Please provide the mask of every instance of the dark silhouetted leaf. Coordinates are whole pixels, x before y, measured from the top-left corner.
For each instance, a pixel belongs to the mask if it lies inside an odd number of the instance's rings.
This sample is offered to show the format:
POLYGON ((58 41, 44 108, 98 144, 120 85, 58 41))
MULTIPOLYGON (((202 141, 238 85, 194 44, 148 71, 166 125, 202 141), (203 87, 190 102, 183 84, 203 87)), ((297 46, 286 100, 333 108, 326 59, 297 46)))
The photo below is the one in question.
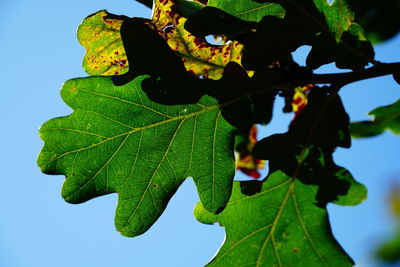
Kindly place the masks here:
POLYGON ((371 111, 368 115, 375 117, 370 121, 364 121, 351 123, 350 128, 352 137, 366 137, 375 136, 380 134, 386 130, 389 130, 396 134, 400 134, 400 99, 393 104, 377 108, 371 111))
POLYGON ((290 127, 288 132, 283 134, 275 134, 259 141, 254 147, 252 152, 255 158, 268 160, 270 172, 278 171, 282 171, 287 175, 291 177, 295 177, 305 184, 318 185, 318 191, 316 195, 316 203, 323 208, 329 202, 339 203, 342 205, 355 205, 361 203, 366 197, 366 191, 365 187, 355 182, 350 173, 343 168, 336 165, 333 160, 332 153, 337 146, 350 147, 350 139, 348 127, 348 116, 345 111, 338 95, 330 95, 324 92, 324 88, 314 88, 309 95, 307 106, 296 116, 290 127))
POLYGON ((345 110, 339 95, 335 94, 331 95, 326 87, 321 88, 315 87, 308 96, 308 103, 301 113, 299 113, 291 124, 290 129, 290 134, 299 144, 303 144, 307 143, 323 147, 329 149, 333 149, 338 146, 343 147, 350 147, 351 143, 350 133, 348 128, 349 122, 349 117, 345 110))
POLYGON ((400 73, 394 73, 393 76, 394 80, 400 85, 400 73))
POLYGON ((254 23, 244 21, 228 13, 217 8, 206 6, 196 13, 190 16, 185 24, 185 28, 191 33, 196 36, 202 38, 211 34, 216 35, 226 35, 228 39, 233 40, 239 38, 240 34, 244 34, 247 32, 253 30, 251 29, 257 25, 254 23))
POLYGON ((400 32, 400 21, 398 17, 400 13, 400 1, 386 0, 377 1, 375 0, 348 0, 350 6, 354 12, 356 21, 360 23, 364 29, 368 38, 372 43, 376 43, 384 41, 389 39, 393 37, 400 32))
POLYGON ((153 4, 153 0, 135 0, 141 3, 150 8, 152 8, 153 4))
POLYGON ((262 184, 258 181, 242 182, 235 182, 231 198, 225 210, 219 215, 208 213, 200 203, 195 207, 195 215, 198 220, 207 224, 218 223, 226 229, 226 239, 220 250, 208 266, 352 266, 353 262, 341 248, 332 235, 326 210, 327 203, 331 202, 342 205, 356 205, 365 200, 367 192, 365 187, 357 182, 346 169, 338 166, 333 162, 332 153, 337 145, 348 145, 346 137, 338 136, 348 125, 348 117, 344 110, 338 95, 329 93, 323 88, 314 88, 310 93, 307 106, 300 112, 286 134, 276 134, 259 141, 253 149, 254 157, 269 160, 270 174, 262 184), (335 132, 330 136, 326 136, 326 144, 321 141, 328 131, 335 132))
POLYGON ((342 205, 358 205, 366 199, 367 192, 364 186, 356 182, 350 173, 345 169, 335 164, 332 157, 332 150, 324 149, 320 147, 312 146, 306 147, 298 144, 289 133, 285 134, 276 134, 266 138, 258 142, 253 150, 253 154, 255 158, 264 159, 269 161, 269 167, 270 171, 280 170, 289 176, 295 176, 305 184, 314 185, 318 185, 318 191, 316 195, 315 203, 324 208, 327 203, 332 202, 342 205))
POLYGON ((306 61, 307 66, 313 69, 316 69, 325 64, 336 62, 336 66, 343 69, 362 70, 374 57, 374 51, 371 43, 367 40, 361 27, 357 23, 352 23, 348 31, 342 33, 340 42, 338 43, 333 40, 329 34, 325 33, 318 35, 312 44, 312 49, 309 54, 306 61))
POLYGON ((284 65, 292 61, 290 54, 303 45, 311 45, 312 49, 307 60, 307 66, 314 69, 335 61, 338 68, 346 68, 357 70, 364 68, 368 63, 373 61, 374 53, 372 46, 365 37, 362 28, 357 24, 353 22, 354 16, 346 0, 335 0, 330 4, 325 0, 303 0, 299 2, 278 0, 272 1, 254 1, 253 5, 262 5, 251 10, 256 12, 257 16, 251 19, 236 15, 241 14, 236 8, 242 9, 241 5, 251 7, 247 0, 234 5, 228 1, 217 1, 210 1, 206 7, 189 17, 186 28, 195 35, 201 37, 211 34, 221 34, 232 40, 237 40, 245 45, 243 53, 242 65, 248 70, 262 69, 277 61, 284 65), (262 4, 269 7, 282 6, 286 11, 280 15, 271 11, 263 12, 262 4), (219 10, 212 7, 221 8, 219 10))

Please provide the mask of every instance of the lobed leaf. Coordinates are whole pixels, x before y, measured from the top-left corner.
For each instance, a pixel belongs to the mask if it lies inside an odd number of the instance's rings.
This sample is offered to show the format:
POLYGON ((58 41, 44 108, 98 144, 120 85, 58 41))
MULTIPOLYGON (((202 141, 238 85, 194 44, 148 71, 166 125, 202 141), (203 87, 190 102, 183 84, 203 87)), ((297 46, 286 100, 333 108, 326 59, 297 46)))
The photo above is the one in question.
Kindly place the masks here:
POLYGON ((78 28, 78 40, 86 49, 86 53, 84 57, 82 65, 85 71, 90 75, 96 76, 99 75, 114 75, 126 73, 128 69, 128 65, 120 34, 120 28, 123 22, 128 17, 115 15, 108 13, 105 9, 98 12, 87 17, 78 28))
POLYGON ((222 77, 223 70, 227 63, 232 61, 240 63, 241 59, 241 52, 243 47, 239 42, 235 41, 220 46, 208 44, 204 38, 195 37, 184 28, 185 18, 178 13, 179 8, 178 1, 172 0, 156 0, 152 21, 158 32, 166 41, 172 50, 176 52, 180 56, 184 63, 187 70, 198 76, 202 76, 213 79, 218 79, 222 77))
POLYGON ((263 183, 257 181, 241 182, 234 183, 232 196, 225 210, 219 215, 208 213, 200 203, 195 208, 195 216, 201 223, 212 224, 216 222, 225 227, 226 233, 226 238, 219 252, 207 266, 315 266, 352 266, 353 262, 340 246, 332 235, 326 210, 315 205, 316 187, 304 184, 297 179, 289 177, 279 170, 270 175, 267 181, 263 183))
POLYGON ((386 130, 389 130, 396 134, 400 134, 400 99, 394 103, 390 105, 379 107, 371 111, 368 115, 373 116, 373 120, 368 121, 364 121, 351 123, 350 128, 351 133, 353 137, 369 137, 378 135, 382 133, 386 130))
POLYGON ((119 197, 115 220, 116 228, 125 236, 135 236, 143 233, 154 223, 164 210, 169 200, 186 177, 193 177, 201 200, 208 211, 215 213, 220 212, 229 200, 235 168, 234 161, 232 133, 234 129, 221 115, 220 105, 213 97, 203 96, 198 103, 183 105, 166 105, 158 104, 150 100, 141 88, 148 76, 141 75, 123 86, 114 86, 110 77, 95 77, 75 79, 66 82, 62 89, 62 96, 65 102, 75 110, 70 116, 50 120, 41 127, 40 134, 45 143, 38 159, 38 164, 44 173, 53 174, 63 174, 67 177, 61 193, 67 202, 80 203, 101 195, 117 192, 119 197))
POLYGON ((263 139, 256 144, 252 152, 255 158, 268 160, 270 173, 264 181, 235 182, 231 198, 225 210, 219 215, 208 213, 200 203, 195 207, 195 215, 198 220, 207 224, 217 222, 226 229, 226 239, 219 252, 209 264, 211 266, 352 266, 353 262, 336 241, 331 233, 326 207, 329 202, 344 205, 356 205, 365 200, 367 192, 365 187, 354 180, 350 173, 345 169, 336 165, 333 161, 332 153, 337 146, 348 146, 348 117, 337 94, 333 94, 317 87, 310 91, 307 106, 296 116, 287 133, 273 135, 263 139), (334 132, 327 136, 327 132, 334 132))
POLYGON ((188 18, 188 29, 197 36, 201 36, 209 34, 224 34, 228 39, 240 41, 244 46, 242 64, 247 70, 263 69, 276 62, 289 66, 292 62, 291 53, 303 45, 311 45, 312 49, 307 59, 307 66, 313 69, 318 68, 322 65, 335 62, 338 68, 349 68, 355 70, 359 70, 365 67, 369 62, 373 62, 374 54, 373 48, 367 40, 361 27, 354 22, 354 15, 346 0, 335 0, 331 4, 326 0, 307 0, 295 1, 273 0, 269 1, 261 0, 247 1, 229 1, 211 0, 206 7, 188 18), (279 6, 279 12, 269 11, 266 7, 279 6), (250 10, 251 18, 240 15, 242 11, 246 14, 250 10), (219 12, 212 9, 220 8, 219 12))

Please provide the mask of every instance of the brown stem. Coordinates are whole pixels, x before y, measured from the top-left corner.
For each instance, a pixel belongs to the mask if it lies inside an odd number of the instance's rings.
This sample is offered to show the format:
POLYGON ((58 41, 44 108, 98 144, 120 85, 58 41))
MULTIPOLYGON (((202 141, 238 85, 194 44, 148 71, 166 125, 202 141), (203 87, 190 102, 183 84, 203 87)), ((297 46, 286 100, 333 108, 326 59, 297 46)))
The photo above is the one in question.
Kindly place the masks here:
POLYGON ((313 74, 307 75, 300 77, 294 77, 293 82, 300 85, 313 84, 329 84, 336 85, 341 87, 350 83, 356 82, 362 80, 391 74, 396 73, 400 73, 400 63, 383 63, 361 71, 343 73, 327 74, 313 74))

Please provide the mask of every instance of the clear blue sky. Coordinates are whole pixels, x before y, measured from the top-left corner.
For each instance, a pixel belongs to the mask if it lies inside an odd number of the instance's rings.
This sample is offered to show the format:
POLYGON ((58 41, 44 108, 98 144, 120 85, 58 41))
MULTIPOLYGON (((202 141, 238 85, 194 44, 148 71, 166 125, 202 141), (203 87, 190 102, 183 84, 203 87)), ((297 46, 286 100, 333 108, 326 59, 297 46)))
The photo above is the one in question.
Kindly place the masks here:
MULTIPOLYGON (((110 195, 92 200, 80 205, 70 205, 59 196, 64 177, 43 175, 36 165, 36 158, 42 146, 42 142, 38 136, 38 129, 43 122, 54 117, 67 115, 72 111, 62 101, 59 93, 62 83, 70 78, 86 76, 81 67, 84 50, 76 40, 76 28, 87 15, 105 8, 111 13, 142 17, 150 17, 150 10, 132 0, 105 1, 101 0, 70 1, 28 0, 1 0, 0 5, 1 97, 0 114, 1 118, 0 191, 0 267, 38 267, 129 266, 152 267, 164 266, 183 267, 201 266, 208 262, 223 241, 224 232, 222 227, 203 225, 197 222, 192 215, 193 208, 198 199, 194 185, 189 178, 177 193, 159 221, 144 235, 133 239, 121 236, 114 228, 114 214, 116 203, 116 195, 110 195)), ((386 206, 385 197, 392 182, 400 180, 400 169, 398 151, 400 147, 400 138, 386 132, 381 137, 354 141, 352 149, 339 149, 335 156, 336 161, 349 169, 357 180, 365 184, 369 190, 369 198, 364 204, 354 207, 329 206, 330 216, 334 233, 341 244, 360 266, 373 266, 368 256, 378 241, 391 233, 393 223, 386 206)), ((366 113, 376 106, 390 104, 400 97, 400 88, 389 76, 377 79, 360 82, 343 89, 341 94, 352 120, 366 119, 366 113)), ((377 59, 388 62, 400 61, 400 37, 376 47, 377 59)), ((279 116, 260 134, 267 134, 286 130, 288 117, 279 116)))

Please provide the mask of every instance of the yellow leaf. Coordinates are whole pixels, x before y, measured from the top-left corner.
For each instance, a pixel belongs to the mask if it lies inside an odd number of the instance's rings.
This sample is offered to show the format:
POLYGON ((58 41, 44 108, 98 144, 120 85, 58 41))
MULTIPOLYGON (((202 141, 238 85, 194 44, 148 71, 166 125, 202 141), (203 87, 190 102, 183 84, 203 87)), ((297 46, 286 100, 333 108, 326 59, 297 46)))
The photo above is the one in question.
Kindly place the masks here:
POLYGON ((254 158, 251 152, 253 148, 257 142, 257 126, 253 125, 250 129, 247 140, 247 144, 237 151, 236 164, 236 168, 241 171, 245 174, 256 179, 261 177, 261 175, 258 170, 264 168, 265 161, 254 158))
POLYGON ((128 69, 128 64, 120 33, 120 28, 123 22, 128 17, 113 15, 104 10, 100 11, 87 17, 78 28, 78 36, 79 42, 87 49, 82 64, 85 71, 91 75, 114 75, 126 73, 128 69))
POLYGON ((174 0, 156 0, 153 12, 152 22, 160 35, 166 40, 168 44, 182 59, 188 72, 191 72, 197 76, 202 76, 206 78, 217 79, 222 77, 223 69, 228 62, 234 61, 240 64, 243 45, 236 41, 228 42, 227 44, 219 46, 209 44, 205 39, 199 38, 194 36, 184 29, 184 24, 187 19, 176 12, 176 4, 174 0))

